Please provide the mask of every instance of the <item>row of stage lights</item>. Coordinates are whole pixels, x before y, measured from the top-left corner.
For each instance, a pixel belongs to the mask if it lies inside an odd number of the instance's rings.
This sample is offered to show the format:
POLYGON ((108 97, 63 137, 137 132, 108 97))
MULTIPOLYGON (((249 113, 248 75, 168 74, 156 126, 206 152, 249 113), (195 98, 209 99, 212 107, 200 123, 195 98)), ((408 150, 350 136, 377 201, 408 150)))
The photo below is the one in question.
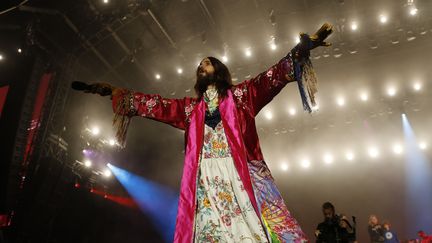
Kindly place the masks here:
MULTIPOLYGON (((393 97, 397 95, 398 91, 396 87, 394 86, 390 86, 388 87, 387 88, 386 93, 389 97, 393 97)), ((367 102, 370 98, 370 96, 368 92, 364 91, 363 92, 359 92, 358 99, 362 102, 367 102)), ((340 96, 336 97, 335 102, 339 107, 343 107, 347 104, 346 100, 344 96, 340 96)), ((415 81, 412 85, 412 89, 416 92, 420 92, 423 88, 423 84, 419 81, 415 81)), ((264 117, 268 120, 272 120, 273 118, 273 113, 271 110, 267 109, 264 113, 264 117)), ((297 114, 297 110, 293 107, 289 107, 287 111, 288 111, 289 115, 294 116, 297 114)), ((313 107, 313 110, 318 110, 320 106, 316 105, 318 106, 313 107)))
MULTIPOLYGON (((369 146, 366 151, 368 156, 372 159, 378 159, 381 154, 378 148, 374 146, 369 146)), ((321 161, 326 165, 332 165, 336 159, 332 153, 326 152, 322 157, 321 161)), ((299 166, 303 169, 310 169, 312 165, 311 160, 305 156, 304 158, 300 160, 299 166)), ((395 144, 391 147, 391 151, 396 155, 402 155, 404 152, 404 147, 400 144, 395 144)), ((354 162, 356 155, 352 150, 347 150, 344 155, 344 159, 350 162, 354 162)), ((282 161, 279 166, 282 171, 287 171, 290 169, 290 165, 287 161, 282 161)), ((427 150, 428 145, 424 140, 418 144, 419 150, 427 150)))

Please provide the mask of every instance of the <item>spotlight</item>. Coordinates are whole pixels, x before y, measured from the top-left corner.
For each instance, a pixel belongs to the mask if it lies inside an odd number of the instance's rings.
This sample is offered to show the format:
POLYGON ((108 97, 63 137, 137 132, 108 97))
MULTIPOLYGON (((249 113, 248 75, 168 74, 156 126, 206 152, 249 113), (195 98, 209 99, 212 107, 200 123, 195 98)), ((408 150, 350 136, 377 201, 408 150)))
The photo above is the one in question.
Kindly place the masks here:
POLYGON ((333 162, 333 156, 330 154, 325 154, 323 158, 325 163, 328 164, 334 163, 333 162))
POLYGON ((266 116, 264 117, 268 120, 271 120, 273 117, 273 115, 271 111, 266 111, 264 115, 266 116))
POLYGON ((306 169, 310 167, 311 164, 309 160, 307 159, 303 159, 301 163, 301 166, 306 169))
POLYGON ((282 162, 280 166, 283 171, 287 171, 289 169, 289 165, 287 163, 283 162, 282 162))
POLYGON ((339 97, 337 100, 337 104, 340 106, 344 106, 345 104, 345 99, 343 97, 339 97))
POLYGON ((22 53, 22 49, 20 48, 17 49, 18 53, 22 53))
POLYGON ((113 174, 112 173, 108 168, 104 170, 103 174, 105 177, 109 177, 113 174))
POLYGON ((356 30, 358 29, 358 26, 356 22, 352 22, 351 25, 351 30, 355 31, 356 30))
POLYGON ((91 167, 92 166, 92 162, 89 160, 85 160, 84 163, 85 167, 91 167))
POLYGON ((419 148, 422 150, 424 150, 428 147, 427 146, 426 142, 423 141, 419 143, 419 148))
POLYGON ((178 74, 182 74, 183 73, 183 69, 182 68, 178 68, 177 71, 178 74))
POLYGON ((110 139, 109 142, 110 145, 113 146, 117 143, 116 142, 114 139, 110 139))
POLYGON ((296 109, 294 108, 290 108, 289 110, 289 114, 292 116, 296 115, 296 109))
POLYGON ((367 101, 368 99, 368 94, 365 92, 364 92, 360 94, 360 99, 363 101, 367 101))
POLYGON ((300 42, 300 38, 301 37, 297 36, 294 38, 295 44, 301 43, 300 42))
POLYGON ((377 148, 373 147, 370 147, 368 150, 368 152, 369 156, 373 158, 377 158, 379 156, 379 152, 377 148))
POLYGON ((156 74, 155 77, 158 81, 161 77, 161 75, 160 74, 156 74))
POLYGON ((402 146, 398 144, 395 144, 393 147, 393 152, 396 154, 401 154, 403 150, 402 146))
POLYGON ((415 91, 417 91, 421 90, 422 86, 421 83, 417 82, 415 83, 414 83, 413 87, 415 91))
POLYGON ((91 129, 91 133, 96 136, 97 135, 101 132, 100 131, 99 127, 96 126, 91 129))
POLYGON ((346 152, 345 156, 347 160, 351 161, 354 160, 355 155, 350 151, 346 152))
POLYGON ((110 0, 103 0, 103 3, 107 4, 109 1, 110 0))
POLYGON ((389 87, 387 90, 387 94, 390 96, 395 96, 396 94, 396 88, 393 87, 389 87))
POLYGON ((223 56, 222 57, 223 62, 228 62, 228 57, 225 55, 223 56))
POLYGON ((245 51, 245 53, 246 57, 250 57, 252 54, 251 50, 249 49, 251 48, 247 48, 245 51))
POLYGON ((3 60, 4 57, 2 57, 4 56, 0 54, 0 61, 3 60))
POLYGON ((380 15, 379 19, 382 24, 384 24, 388 21, 388 17, 385 15, 380 15))
POLYGON ((272 50, 276 50, 277 48, 276 44, 274 43, 270 44, 271 51, 272 50))
POLYGON ((410 15, 413 16, 417 14, 418 10, 416 7, 412 7, 409 12, 410 15))

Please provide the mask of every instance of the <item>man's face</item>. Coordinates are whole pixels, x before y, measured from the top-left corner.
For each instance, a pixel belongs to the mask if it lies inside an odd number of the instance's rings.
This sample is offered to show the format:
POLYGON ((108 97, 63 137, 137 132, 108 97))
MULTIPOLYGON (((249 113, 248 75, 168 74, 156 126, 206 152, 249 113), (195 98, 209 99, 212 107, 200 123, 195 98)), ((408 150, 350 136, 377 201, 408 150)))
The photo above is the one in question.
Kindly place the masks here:
POLYGON ((327 209, 323 209, 323 213, 326 220, 333 219, 334 215, 334 210, 330 208, 325 208, 327 209))
POLYGON ((202 60, 199 66, 199 68, 198 75, 202 77, 206 77, 206 76, 214 74, 214 68, 209 58, 206 58, 202 60))

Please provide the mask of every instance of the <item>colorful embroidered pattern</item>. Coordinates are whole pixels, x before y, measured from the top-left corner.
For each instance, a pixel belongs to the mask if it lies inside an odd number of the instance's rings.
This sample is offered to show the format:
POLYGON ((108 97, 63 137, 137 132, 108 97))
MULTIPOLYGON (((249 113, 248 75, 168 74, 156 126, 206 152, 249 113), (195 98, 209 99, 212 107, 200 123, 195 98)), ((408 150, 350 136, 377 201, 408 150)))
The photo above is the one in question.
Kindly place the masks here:
POLYGON ((219 122, 215 128, 214 130, 210 127, 206 125, 205 126, 204 140, 203 151, 203 157, 206 158, 225 158, 231 156, 231 153, 228 144, 227 139, 225 135, 222 122, 219 122))

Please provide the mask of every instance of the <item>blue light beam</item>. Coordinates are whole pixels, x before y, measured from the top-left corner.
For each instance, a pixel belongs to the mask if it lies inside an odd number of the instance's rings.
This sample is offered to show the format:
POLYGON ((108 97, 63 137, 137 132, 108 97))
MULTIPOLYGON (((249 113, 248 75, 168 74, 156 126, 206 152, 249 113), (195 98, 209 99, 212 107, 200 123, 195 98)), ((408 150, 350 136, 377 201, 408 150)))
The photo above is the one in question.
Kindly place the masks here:
POLYGON ((114 175, 124 187, 135 201, 140 209, 147 215, 150 216, 155 227, 160 233, 166 242, 172 242, 174 238, 175 223, 176 219, 178 200, 178 194, 172 190, 168 188, 143 178, 111 164, 106 165, 109 167, 114 175))
POLYGON ((406 165, 406 210, 409 228, 407 233, 410 237, 414 237, 417 231, 430 229, 432 226, 432 168, 431 164, 420 149, 413 130, 405 114, 402 114, 402 122, 405 140, 406 152, 405 158, 406 160, 405 167, 406 165))

